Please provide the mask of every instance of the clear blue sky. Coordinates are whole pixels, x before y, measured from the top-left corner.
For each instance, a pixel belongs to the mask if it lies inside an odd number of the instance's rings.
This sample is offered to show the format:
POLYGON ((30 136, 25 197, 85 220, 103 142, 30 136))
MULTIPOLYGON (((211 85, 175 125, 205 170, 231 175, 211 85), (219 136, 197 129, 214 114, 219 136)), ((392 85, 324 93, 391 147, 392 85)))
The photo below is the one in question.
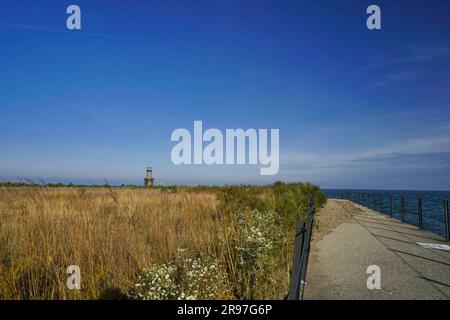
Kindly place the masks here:
POLYGON ((156 180, 166 183, 261 183, 277 181, 310 181, 324 187, 426 189, 450 189, 450 1, 266 1, 262 0, 216 1, 43 1, 3 0, 0 5, 0 180, 16 180, 24 177, 49 181, 97 183, 106 179, 113 183, 142 183, 146 165, 154 165, 156 180), (260 177, 258 166, 175 166, 170 162, 171 132, 178 127, 192 129, 194 120, 202 120, 205 128, 280 128, 280 170, 277 176, 260 177), (366 27, 366 7, 377 3, 382 9, 382 31, 369 31, 366 27), (66 7, 71 4, 80 5, 82 12, 82 31, 66 30, 66 7))

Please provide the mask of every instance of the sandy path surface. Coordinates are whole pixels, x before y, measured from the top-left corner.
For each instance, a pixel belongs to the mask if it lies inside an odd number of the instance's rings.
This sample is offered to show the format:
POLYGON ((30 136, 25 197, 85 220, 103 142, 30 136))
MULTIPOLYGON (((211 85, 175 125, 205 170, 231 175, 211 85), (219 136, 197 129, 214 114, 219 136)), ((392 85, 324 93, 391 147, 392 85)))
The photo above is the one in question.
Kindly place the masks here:
POLYGON ((427 249, 416 243, 450 244, 442 241, 440 237, 426 232, 420 231, 415 227, 398 221, 346 200, 328 200, 326 206, 317 212, 318 229, 313 233, 312 248, 308 266, 307 283, 304 298, 309 299, 450 299, 450 251, 427 249), (368 290, 367 285, 367 280, 370 275, 366 273, 370 265, 379 265, 381 272, 381 290, 368 290))

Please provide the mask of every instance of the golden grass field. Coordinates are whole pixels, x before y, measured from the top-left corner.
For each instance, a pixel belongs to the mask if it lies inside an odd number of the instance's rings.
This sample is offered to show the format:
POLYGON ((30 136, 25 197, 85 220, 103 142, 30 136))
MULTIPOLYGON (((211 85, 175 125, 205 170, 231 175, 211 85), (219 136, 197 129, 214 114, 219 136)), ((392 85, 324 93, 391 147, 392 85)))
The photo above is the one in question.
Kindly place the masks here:
MULTIPOLYGON (((263 266, 254 264, 238 267, 242 257, 236 235, 236 219, 219 203, 217 192, 207 191, 188 191, 169 192, 161 190, 137 189, 79 188, 25 188, 0 188, 0 299, 114 299, 126 297, 129 292, 133 291, 139 275, 149 266, 165 264, 176 259, 178 248, 186 248, 191 255, 204 260, 216 259, 227 276, 217 285, 215 298, 225 299, 266 298, 280 299, 287 293, 292 250, 293 228, 280 235, 270 230, 277 239, 264 249, 257 248, 248 256, 267 260, 263 266), (66 270, 69 265, 79 265, 81 272, 82 290, 70 290, 66 288, 67 277, 66 270), (249 277, 242 276, 244 267, 250 269, 245 271, 249 277)), ((261 195, 270 206, 274 203, 272 194, 261 195)), ((264 225, 259 225, 259 230, 265 229, 264 225)))

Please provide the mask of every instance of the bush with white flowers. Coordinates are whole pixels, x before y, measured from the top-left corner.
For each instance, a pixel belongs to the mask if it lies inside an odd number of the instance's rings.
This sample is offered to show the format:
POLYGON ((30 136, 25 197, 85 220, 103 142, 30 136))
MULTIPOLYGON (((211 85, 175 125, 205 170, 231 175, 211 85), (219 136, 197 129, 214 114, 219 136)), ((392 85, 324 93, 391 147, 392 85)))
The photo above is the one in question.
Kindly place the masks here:
POLYGON ((135 290, 131 297, 135 299, 146 300, 163 300, 174 299, 178 297, 179 286, 176 281, 178 271, 175 265, 167 264, 163 264, 161 265, 155 265, 144 270, 144 274, 140 276, 138 282, 135 286, 135 290))
POLYGON ((171 299, 186 300, 193 300, 214 299, 224 294, 223 289, 227 278, 225 273, 217 260, 212 260, 204 261, 200 258, 188 258, 185 249, 179 249, 176 259, 167 264, 155 265, 145 270, 143 275, 139 277, 139 282, 135 285, 135 289, 130 298, 144 300, 167 300, 171 299))

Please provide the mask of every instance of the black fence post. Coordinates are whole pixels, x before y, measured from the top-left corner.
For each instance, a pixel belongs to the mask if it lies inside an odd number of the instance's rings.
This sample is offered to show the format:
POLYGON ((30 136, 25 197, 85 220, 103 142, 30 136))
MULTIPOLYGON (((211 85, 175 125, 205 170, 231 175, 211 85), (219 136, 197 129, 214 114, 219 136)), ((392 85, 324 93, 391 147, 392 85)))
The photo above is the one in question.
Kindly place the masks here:
POLYGON ((291 280, 289 293, 288 298, 290 300, 299 300, 300 296, 301 288, 301 275, 300 271, 301 263, 302 247, 304 243, 304 240, 306 228, 306 223, 298 221, 300 222, 297 222, 295 239, 294 244, 294 251, 293 262, 291 272, 291 280))
POLYGON ((373 210, 376 210, 376 193, 373 193, 373 210))
POLYGON ((309 202, 307 218, 305 222, 298 221, 296 227, 296 232, 294 244, 294 253, 291 274, 291 279, 289 292, 286 298, 289 300, 303 300, 303 294, 306 283, 306 275, 309 255, 312 230, 313 227, 315 210, 314 205, 314 195, 312 195, 309 202))
POLYGON ((418 207, 419 223, 419 229, 422 230, 423 228, 423 216, 422 203, 422 199, 420 196, 418 199, 418 207))
POLYGON ((389 210, 390 214, 390 217, 393 217, 393 207, 392 198, 392 194, 389 194, 389 206, 390 212, 389 210))
POLYGON ((405 200, 404 196, 401 196, 401 221, 404 222, 405 222, 405 200))
POLYGON ((444 201, 444 205, 445 223, 445 227, 446 241, 450 241, 450 222, 449 213, 448 204, 448 200, 446 200, 444 201))
POLYGON ((380 212, 383 213, 383 196, 381 192, 380 195, 380 212))
POLYGON ((301 268, 301 285, 300 300, 303 300, 304 288, 305 290, 306 282, 306 277, 309 257, 311 240, 313 224, 314 222, 314 216, 315 210, 313 206, 311 208, 311 205, 308 211, 308 218, 306 224, 305 243, 305 247, 303 251, 302 261, 301 268))

